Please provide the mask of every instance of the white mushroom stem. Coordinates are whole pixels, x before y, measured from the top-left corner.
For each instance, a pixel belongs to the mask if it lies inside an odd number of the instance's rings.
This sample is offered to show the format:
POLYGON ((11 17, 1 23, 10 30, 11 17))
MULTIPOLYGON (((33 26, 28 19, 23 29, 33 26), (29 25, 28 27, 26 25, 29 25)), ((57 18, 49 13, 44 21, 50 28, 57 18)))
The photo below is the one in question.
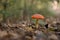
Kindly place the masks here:
POLYGON ((38 20, 40 19, 36 19, 36 30, 38 27, 38 20))

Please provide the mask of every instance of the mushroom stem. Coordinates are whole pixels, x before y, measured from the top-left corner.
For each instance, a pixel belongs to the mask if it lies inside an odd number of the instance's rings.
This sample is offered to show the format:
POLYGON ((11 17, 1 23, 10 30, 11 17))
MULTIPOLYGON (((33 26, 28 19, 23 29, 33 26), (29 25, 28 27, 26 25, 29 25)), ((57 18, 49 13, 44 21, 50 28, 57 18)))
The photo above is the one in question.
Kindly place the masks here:
POLYGON ((36 30, 38 27, 38 19, 36 19, 36 30))

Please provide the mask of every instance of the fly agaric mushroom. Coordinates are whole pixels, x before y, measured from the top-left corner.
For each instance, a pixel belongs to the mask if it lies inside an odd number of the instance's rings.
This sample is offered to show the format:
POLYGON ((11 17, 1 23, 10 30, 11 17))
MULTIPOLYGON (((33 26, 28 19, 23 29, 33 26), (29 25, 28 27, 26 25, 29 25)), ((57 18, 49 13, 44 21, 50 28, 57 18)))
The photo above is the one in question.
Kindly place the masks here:
POLYGON ((33 17, 31 18, 36 19, 36 28, 38 28, 38 20, 40 19, 44 19, 44 16, 43 16, 39 14, 35 14, 31 16, 33 17))

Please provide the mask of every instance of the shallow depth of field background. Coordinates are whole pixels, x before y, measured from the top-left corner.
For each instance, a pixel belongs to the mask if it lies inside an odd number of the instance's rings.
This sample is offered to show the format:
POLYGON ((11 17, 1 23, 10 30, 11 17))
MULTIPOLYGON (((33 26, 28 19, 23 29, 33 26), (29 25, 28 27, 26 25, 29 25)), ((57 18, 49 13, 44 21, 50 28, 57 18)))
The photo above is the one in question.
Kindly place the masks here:
MULTIPOLYGON (((54 29, 56 27, 59 29, 59 32, 60 32, 60 26, 57 27, 54 23, 58 23, 59 22, 60 23, 60 0, 0 0, 0 40, 34 40, 34 39, 27 39, 25 38, 26 37, 26 33, 28 33, 28 34, 32 34, 34 37, 31 38, 35 38, 35 36, 37 37, 37 39, 35 39, 35 40, 50 40, 50 39, 47 39, 47 35, 52 34, 52 36, 51 37, 57 38, 55 39, 56 40, 60 38, 60 36, 58 35, 56 36, 56 34, 53 33, 50 33, 50 31, 49 31, 49 34, 48 33, 46 34, 44 33, 45 31, 42 34, 37 33, 38 35, 36 36, 36 35, 33 35, 34 33, 29 33, 29 30, 33 31, 33 30, 35 30, 35 29, 31 28, 32 27, 35 26, 35 22, 37 21, 34 19, 31 18, 32 15, 34 14, 40 14, 43 15, 45 18, 44 20, 39 20, 39 27, 42 26, 44 27, 44 25, 46 24, 46 18, 49 22, 52 25, 55 25, 55 27, 53 27, 54 29), (28 26, 31 24, 31 27, 28 26), (39 38, 37 36, 39 36, 39 38), (38 39, 41 38, 41 39, 38 39), (43 35, 41 36, 41 35, 43 35), (40 35, 40 36, 39 35, 40 35)), ((60 25, 60 24, 59 24, 60 25)), ((52 27, 52 26, 51 26, 52 27)), ((44 29, 45 30, 45 29, 44 29)), ((41 33, 41 32, 40 33, 41 33)), ((52 40, 52 39, 51 40, 52 40)))

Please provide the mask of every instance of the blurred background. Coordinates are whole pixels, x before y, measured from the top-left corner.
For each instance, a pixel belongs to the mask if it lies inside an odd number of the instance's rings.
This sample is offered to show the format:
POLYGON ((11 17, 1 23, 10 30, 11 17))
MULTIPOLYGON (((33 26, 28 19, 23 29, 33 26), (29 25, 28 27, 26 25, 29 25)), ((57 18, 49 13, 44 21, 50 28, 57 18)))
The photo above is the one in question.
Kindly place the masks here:
POLYGON ((46 17, 52 17, 56 16, 60 14, 60 0, 0 0, 0 21, 2 21, 2 20, 6 22, 6 20, 8 20, 15 22, 23 20, 26 20, 31 21, 32 20, 31 16, 36 13, 38 13, 44 15, 46 17), (12 19, 13 19, 14 20, 12 20, 12 19))
MULTIPOLYGON (((39 22, 40 25, 39 25, 39 28, 41 26, 45 27, 45 24, 48 23, 50 27, 56 28, 57 27, 57 29, 59 29, 59 32, 60 32, 60 0, 0 0, 0 33, 1 35, 0 35, 0 40, 28 40, 28 39, 24 39, 26 37, 26 35, 28 35, 28 34, 32 34, 32 37, 34 33, 36 31, 34 27, 35 26, 35 22, 36 20, 33 19, 31 17, 34 14, 40 14, 43 15, 45 18, 44 20, 41 20, 39 22), (35 31, 30 33, 30 31, 35 31), (25 33, 28 33, 28 34, 25 33), (30 27, 30 26, 32 26, 30 27), (33 27, 31 28, 31 27, 33 27), (29 31, 29 30, 31 30, 29 31), (7 35, 8 34, 8 36, 7 35), (50 25, 51 24, 51 25, 50 25), (22 28, 22 29, 21 29, 22 28)), ((57 35, 51 32, 50 34, 50 31, 48 31, 48 33, 46 33, 46 31, 44 31, 44 30, 47 30, 42 28, 44 32, 42 33, 40 32, 42 34, 39 34, 39 31, 37 31, 37 33, 36 32, 37 36, 35 34, 34 37, 31 38, 40 37, 35 40, 45 40, 46 37, 46 40, 50 40, 50 39, 47 39, 47 35, 51 35, 52 34, 52 36, 50 36, 52 38, 52 37, 57 38, 55 40, 58 40, 58 38, 60 38, 60 33, 58 33, 59 35, 56 36, 57 35), (38 39, 41 38, 41 39, 38 39), (41 35, 43 35, 41 36, 41 35), (44 36, 46 36, 44 37, 44 36), (46 34, 45 34, 46 33, 46 34), (40 36, 39 35, 40 35, 40 36)), ((30 39, 30 40, 34 40, 34 39, 30 39)), ((51 39, 51 40, 53 40, 53 39, 51 39)), ((41 31, 41 30, 40 30, 41 31)), ((56 31, 56 30, 55 31, 56 31)))

